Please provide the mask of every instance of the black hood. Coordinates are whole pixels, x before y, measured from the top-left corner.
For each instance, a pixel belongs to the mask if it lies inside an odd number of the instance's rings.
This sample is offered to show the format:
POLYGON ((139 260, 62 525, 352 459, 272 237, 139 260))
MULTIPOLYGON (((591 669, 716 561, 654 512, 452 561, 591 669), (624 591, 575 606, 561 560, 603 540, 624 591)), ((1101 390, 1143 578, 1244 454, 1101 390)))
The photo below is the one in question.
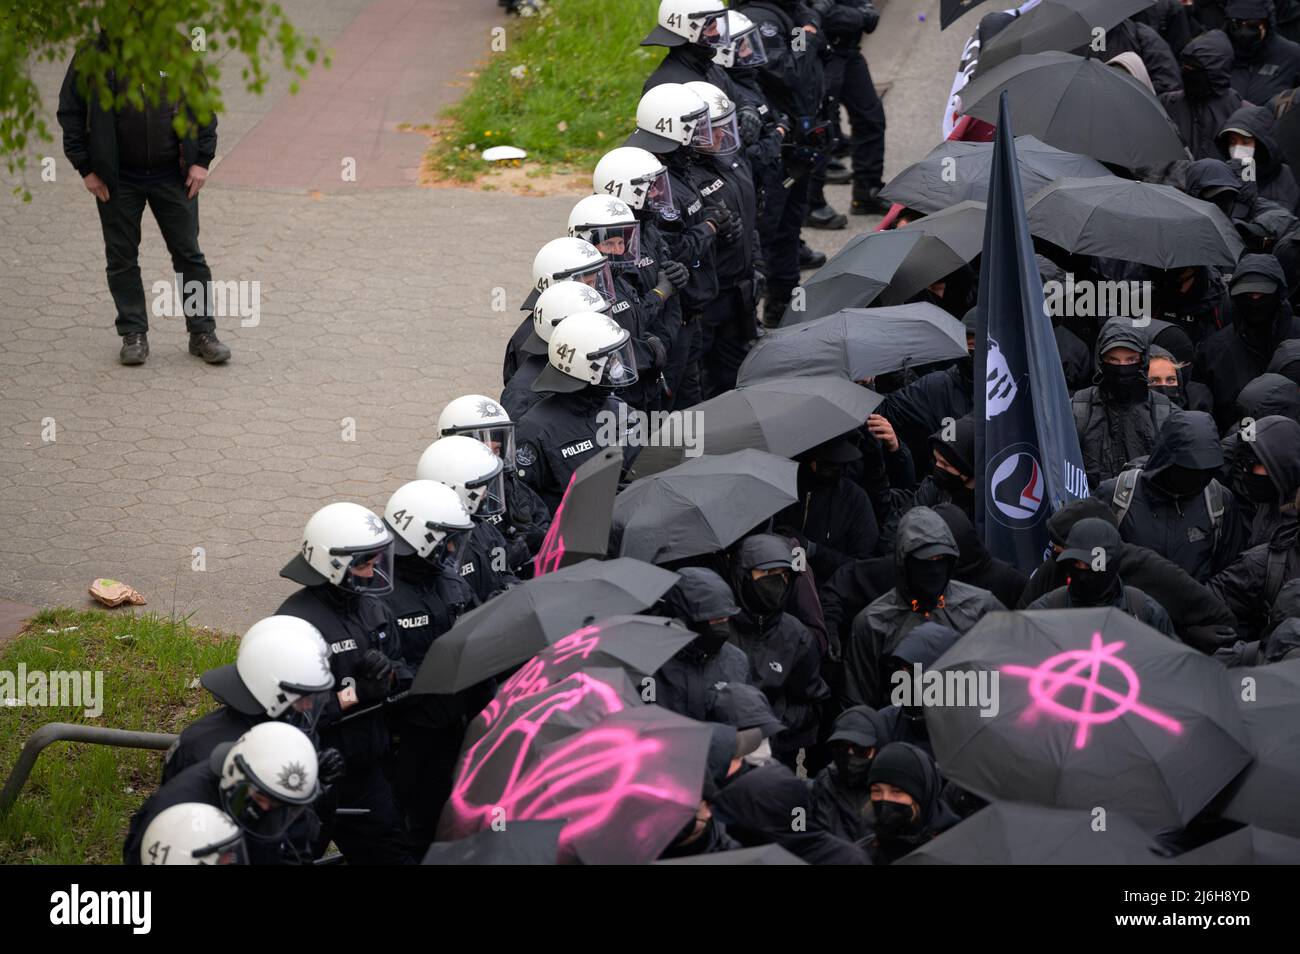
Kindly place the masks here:
POLYGON ((975 425, 972 417, 968 415, 954 421, 954 440, 944 441, 942 429, 929 437, 930 449, 938 449, 947 461, 968 477, 975 475, 975 425))
POLYGON ((1095 358, 1099 365, 1105 351, 1118 346, 1129 348, 1140 353, 1144 364, 1149 344, 1148 337, 1143 329, 1134 327, 1132 323, 1124 319, 1112 318, 1104 324, 1097 338, 1095 358))
POLYGON ((959 551, 959 555, 954 575, 961 576, 984 569, 993 559, 992 555, 985 546, 970 519, 960 507, 950 503, 937 504, 933 509, 944 520, 953 536, 959 551))
POLYGON ((1269 628, 1274 628, 1287 619, 1293 618, 1300 619, 1300 579, 1292 579, 1283 585, 1279 591, 1269 612, 1268 622, 1269 628))
POLYGON ((1195 198, 1202 198, 1207 191, 1225 188, 1240 194, 1242 183, 1241 178, 1235 174, 1226 162, 1218 159, 1208 158, 1195 160, 1187 167, 1186 171, 1183 192, 1195 198))
POLYGON ((943 782, 932 758, 924 751, 916 746, 903 742, 891 742, 880 750, 872 764, 869 778, 872 784, 881 783, 889 784, 905 790, 920 807, 918 829, 923 831, 934 826, 942 814, 940 799, 943 782))
POLYGON ((919 506, 906 511, 899 522, 896 533, 895 560, 896 586, 902 593, 906 587, 905 559, 910 556, 925 558, 935 555, 947 555, 957 559, 960 555, 954 537, 942 517, 931 508, 919 506))
POLYGON ((1300 388, 1288 378, 1280 374, 1266 373, 1250 381, 1238 394, 1237 406, 1242 416, 1258 419, 1269 416, 1281 416, 1300 422, 1300 388))
POLYGON ((713 570, 700 567, 685 567, 678 571, 679 580, 663 598, 669 615, 690 624, 734 616, 739 610, 732 592, 724 580, 713 570))
POLYGON ((887 720, 876 709, 863 705, 846 709, 836 717, 828 742, 845 741, 863 748, 878 748, 890 742, 890 733, 887 720))
POLYGON ((1225 33, 1217 30, 1210 30, 1191 40, 1183 49, 1179 58, 1182 63, 1194 64, 1206 74, 1212 91, 1216 96, 1229 91, 1233 65, 1235 56, 1231 42, 1225 33))
MULTIPOLYGON (((1291 313, 1286 301, 1287 282, 1285 273, 1279 260, 1272 254, 1251 253, 1243 255, 1236 265, 1229 288, 1230 296, 1235 285, 1248 275, 1258 275, 1266 277, 1276 283, 1281 293, 1271 339, 1274 343, 1282 340, 1291 318, 1291 313)), ((1246 328, 1239 309, 1233 309, 1233 324, 1239 336, 1245 341, 1246 335, 1246 328)))
POLYGON ((1224 155, 1228 155, 1227 134, 1229 130, 1236 129, 1246 133, 1256 139, 1256 147, 1254 156, 1258 182, 1266 182, 1272 179, 1283 161, 1282 154, 1273 135, 1274 117, 1271 109, 1263 106, 1242 106, 1230 115, 1217 134, 1216 141, 1224 155))
POLYGON ((1211 416, 1203 412, 1174 410, 1159 432, 1143 472, 1152 478, 1172 466, 1176 466, 1193 470, 1218 470, 1224 462, 1219 433, 1211 416))
POLYGON ((1288 339, 1281 342, 1276 349, 1267 369, 1269 373, 1282 374, 1287 367, 1294 364, 1300 364, 1300 339, 1288 339))
POLYGON ((792 551, 791 545, 785 538, 771 534, 754 534, 743 539, 732 561, 731 576, 732 591, 736 596, 742 611, 738 616, 739 620, 752 622, 761 630, 766 630, 775 621, 780 619, 780 611, 759 616, 753 605, 753 584, 751 574, 753 570, 780 567, 793 570, 792 551))
POLYGON ((1276 26, 1276 14, 1274 0, 1228 0, 1224 5, 1224 16, 1229 19, 1252 20, 1267 20, 1269 25, 1268 32, 1272 34, 1276 26))
POLYGON ((1292 501, 1300 482, 1300 424, 1289 418, 1278 416, 1268 416, 1256 421, 1256 439, 1250 446, 1257 457, 1268 471, 1284 505, 1292 501))
POLYGON ((960 638, 960 634, 948 627, 933 621, 927 621, 909 630, 894 649, 887 655, 886 670, 894 668, 893 660, 906 665, 909 669, 916 664, 928 669, 960 638))
POLYGON ((1064 546, 1070 531, 1078 521, 1089 518, 1106 519, 1115 524, 1115 516, 1106 502, 1093 497, 1072 501, 1059 509, 1049 517, 1047 523, 1050 541, 1059 546, 1064 546))
POLYGON ((1195 346, 1185 331, 1175 324, 1159 319, 1152 319, 1145 330, 1152 345, 1162 348, 1173 356, 1178 363, 1190 364, 1195 358, 1195 346))

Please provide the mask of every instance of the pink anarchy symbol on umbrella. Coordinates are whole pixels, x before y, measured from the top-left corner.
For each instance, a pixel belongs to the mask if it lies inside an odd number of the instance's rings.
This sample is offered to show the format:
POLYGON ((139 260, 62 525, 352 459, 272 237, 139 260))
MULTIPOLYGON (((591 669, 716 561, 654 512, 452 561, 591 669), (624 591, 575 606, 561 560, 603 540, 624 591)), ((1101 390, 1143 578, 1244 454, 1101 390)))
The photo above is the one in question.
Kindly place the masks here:
POLYGON ((1077 724, 1075 748, 1085 748, 1090 726, 1111 722, 1130 712, 1140 716, 1174 734, 1180 734, 1182 727, 1178 721, 1138 702, 1140 683, 1136 671, 1116 654, 1126 645, 1123 641, 1104 644, 1100 632, 1095 632, 1090 650, 1071 650, 1054 655, 1035 667, 1008 665, 1001 668, 1002 673, 1029 678, 1029 692, 1034 704, 1026 715, 1042 710, 1077 724), (1102 666, 1113 666, 1126 682, 1125 692, 1118 692, 1098 681, 1102 666), (1067 687, 1080 687, 1084 692, 1078 709, 1059 703, 1056 697, 1067 687), (1110 700, 1115 705, 1108 709, 1093 709, 1099 697, 1110 700), (1086 678, 1079 673, 1088 669, 1086 678))

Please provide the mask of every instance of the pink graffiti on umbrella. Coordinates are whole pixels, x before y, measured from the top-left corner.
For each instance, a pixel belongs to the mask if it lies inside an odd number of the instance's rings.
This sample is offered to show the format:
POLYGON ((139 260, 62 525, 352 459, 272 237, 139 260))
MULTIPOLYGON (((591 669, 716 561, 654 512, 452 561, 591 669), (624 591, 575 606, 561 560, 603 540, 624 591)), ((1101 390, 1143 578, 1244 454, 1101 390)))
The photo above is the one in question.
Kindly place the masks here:
POLYGON ((586 626, 556 641, 551 647, 532 659, 503 684, 489 704, 480 715, 485 727, 489 728, 496 722, 497 718, 519 699, 542 691, 551 685, 548 670, 553 666, 578 656, 586 660, 599 646, 600 626, 586 626))
POLYGON ((1001 673, 1029 678, 1029 692, 1034 705, 1024 713, 1026 718, 1032 718, 1039 709, 1076 724, 1075 748, 1085 748, 1091 726, 1111 722, 1131 712, 1175 734, 1181 733, 1181 722, 1138 702, 1140 682, 1136 671, 1116 654, 1126 645, 1123 641, 1104 644, 1100 632, 1095 632, 1090 650, 1070 650, 1050 657, 1036 667, 1013 665, 1002 666, 1001 673), (1125 691, 1118 692, 1098 681, 1102 666, 1113 666, 1125 680, 1125 691), (1057 696, 1067 687, 1080 687, 1084 692, 1078 709, 1057 702, 1057 696), (1101 699, 1110 700, 1115 706, 1107 709, 1092 708, 1101 699), (1079 675, 1084 669, 1088 670, 1086 678, 1079 675))
POLYGON ((560 568, 566 551, 562 531, 563 517, 566 505, 577 476, 576 471, 571 477, 565 492, 553 515, 551 525, 535 557, 534 564, 534 577, 544 575, 560 568))

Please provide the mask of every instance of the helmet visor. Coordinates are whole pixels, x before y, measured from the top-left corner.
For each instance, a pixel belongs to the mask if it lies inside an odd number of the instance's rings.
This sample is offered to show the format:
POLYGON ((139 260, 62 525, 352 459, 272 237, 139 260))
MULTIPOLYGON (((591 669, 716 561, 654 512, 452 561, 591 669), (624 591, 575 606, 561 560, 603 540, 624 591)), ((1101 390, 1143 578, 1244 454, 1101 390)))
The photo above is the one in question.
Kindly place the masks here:
POLYGON ((283 803, 262 792, 246 777, 222 792, 226 810, 239 827, 251 837, 265 841, 279 841, 307 808, 307 804, 295 805, 283 803))
POLYGON ((700 33, 698 43, 713 50, 728 46, 730 41, 729 23, 726 10, 707 14, 695 14, 705 17, 700 33))
MULTIPOLYGON (((331 691, 311 691, 298 695, 279 717, 279 720, 295 727, 314 740, 316 739, 316 727, 331 695, 331 691)), ((300 688, 281 683, 281 688, 288 692, 303 692, 300 688)))
POLYGON ((563 275, 556 276, 556 280, 575 280, 588 285, 596 290, 610 306, 616 302, 612 272, 608 261, 602 258, 598 261, 581 267, 563 275))
POLYGON ((226 840, 197 848, 190 853, 196 865, 247 865, 251 863, 242 833, 237 833, 226 840))
POLYGON ((699 152, 717 155, 729 155, 734 153, 739 149, 741 144, 736 113, 734 111, 725 117, 713 121, 710 125, 710 142, 704 146, 697 147, 699 152))
POLYGON ((393 562, 394 548, 391 542, 381 547, 372 547, 363 549, 331 550, 332 555, 347 562, 347 569, 337 586, 347 591, 362 594, 385 595, 393 591, 393 562))
POLYGON ((704 106, 700 111, 682 117, 683 128, 689 128, 690 136, 689 145, 697 148, 705 146, 711 141, 709 115, 708 107, 704 106))
POLYGON ((472 530, 451 529, 446 530, 427 559, 441 568, 444 574, 458 576, 468 551, 472 530))
POLYGON ((603 361, 599 380, 595 382, 598 386, 609 388, 625 388, 637 382, 638 378, 632 341, 629 335, 623 342, 608 349, 588 355, 589 360, 593 362, 603 361))
POLYGON ((734 38, 732 45, 733 57, 732 66, 742 68, 751 68, 760 66, 768 62, 768 58, 762 38, 756 27, 734 38))
POLYGON ((485 518, 505 512, 504 466, 498 466, 494 474, 472 484, 465 484, 462 493, 467 509, 473 517, 485 518))
POLYGON ((478 427, 449 428, 443 431, 443 436, 458 435, 470 437, 485 444, 502 460, 513 460, 515 453, 515 424, 511 422, 478 427))
POLYGON ((652 178, 633 180, 633 184, 646 192, 645 206, 656 212, 668 212, 674 209, 673 195, 670 178, 666 169, 660 169, 652 178))
POLYGON ((575 229, 577 236, 584 239, 592 244, 605 255, 612 268, 617 269, 627 269, 635 266, 640 258, 640 224, 635 222, 610 225, 583 225, 575 229))

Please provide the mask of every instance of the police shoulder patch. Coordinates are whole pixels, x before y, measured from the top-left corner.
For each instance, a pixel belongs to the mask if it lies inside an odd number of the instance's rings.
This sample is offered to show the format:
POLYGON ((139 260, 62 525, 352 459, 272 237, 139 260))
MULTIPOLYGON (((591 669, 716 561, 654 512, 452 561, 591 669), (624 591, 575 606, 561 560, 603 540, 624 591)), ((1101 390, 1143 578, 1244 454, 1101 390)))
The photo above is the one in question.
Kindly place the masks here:
POLYGON ((759 28, 762 35, 766 37, 774 37, 778 34, 779 30, 778 26, 774 23, 770 22, 762 22, 759 28))
POLYGON ((516 456, 516 464, 520 467, 529 467, 535 464, 537 460, 536 450, 531 443, 523 445, 517 449, 516 456))

